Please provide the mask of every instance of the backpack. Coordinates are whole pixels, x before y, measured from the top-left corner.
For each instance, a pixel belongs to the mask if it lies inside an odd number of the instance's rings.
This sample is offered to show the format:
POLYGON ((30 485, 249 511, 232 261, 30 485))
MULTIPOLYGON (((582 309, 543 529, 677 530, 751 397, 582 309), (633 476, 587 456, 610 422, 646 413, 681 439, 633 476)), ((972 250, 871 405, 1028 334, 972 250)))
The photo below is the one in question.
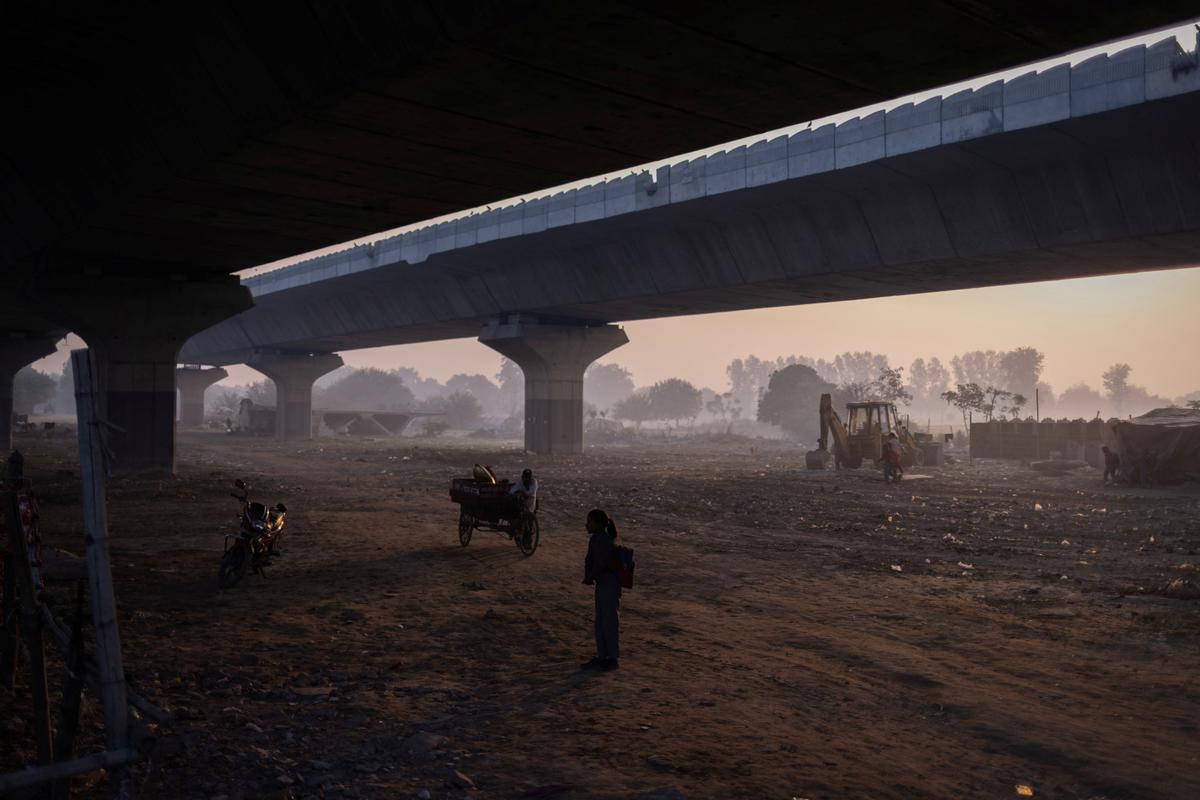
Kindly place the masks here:
POLYGON ((619 572, 620 587, 628 589, 633 588, 633 582, 635 566, 634 556, 634 552, 632 548, 622 546, 618 546, 619 572))

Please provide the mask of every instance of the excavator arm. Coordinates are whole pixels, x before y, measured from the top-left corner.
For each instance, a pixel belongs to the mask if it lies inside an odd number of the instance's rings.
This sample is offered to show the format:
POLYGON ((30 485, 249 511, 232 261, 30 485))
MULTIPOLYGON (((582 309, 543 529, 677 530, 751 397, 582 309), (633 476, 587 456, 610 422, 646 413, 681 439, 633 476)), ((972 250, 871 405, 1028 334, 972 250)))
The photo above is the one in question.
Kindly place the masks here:
POLYGON ((810 453, 807 458, 809 468, 820 469, 825 468, 825 460, 829 451, 830 438, 832 438, 833 451, 838 464, 851 462, 848 434, 839 416, 833 408, 831 394, 822 394, 819 409, 820 433, 817 450, 810 453))

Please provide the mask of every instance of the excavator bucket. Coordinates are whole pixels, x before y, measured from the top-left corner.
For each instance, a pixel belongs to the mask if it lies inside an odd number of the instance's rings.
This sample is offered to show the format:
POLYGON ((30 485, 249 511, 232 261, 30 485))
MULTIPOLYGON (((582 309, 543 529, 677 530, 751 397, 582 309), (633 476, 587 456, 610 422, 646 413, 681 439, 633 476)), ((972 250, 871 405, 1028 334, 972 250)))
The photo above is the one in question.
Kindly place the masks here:
POLYGON ((833 456, 828 450, 816 449, 807 452, 805 458, 806 464, 806 468, 810 470, 826 470, 833 467, 833 456))

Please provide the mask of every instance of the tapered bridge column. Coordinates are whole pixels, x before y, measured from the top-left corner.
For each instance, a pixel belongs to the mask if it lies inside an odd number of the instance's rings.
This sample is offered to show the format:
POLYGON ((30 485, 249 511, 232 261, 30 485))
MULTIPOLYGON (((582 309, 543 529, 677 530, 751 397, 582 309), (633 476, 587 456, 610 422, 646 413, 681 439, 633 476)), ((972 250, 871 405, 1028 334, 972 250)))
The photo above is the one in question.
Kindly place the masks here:
POLYGON ((179 427, 202 427, 204 423, 205 409, 205 392, 210 386, 227 377, 228 373, 222 368, 180 367, 175 370, 175 380, 179 395, 179 427))
POLYGON ((144 265, 132 266, 68 263, 44 265, 35 276, 29 294, 48 318, 83 337, 93 354, 104 420, 106 441, 113 458, 110 466, 117 472, 153 472, 173 474, 175 457, 176 367, 179 350, 188 338, 220 321, 252 307, 250 292, 233 275, 187 274, 183 267, 144 265))
POLYGON ((16 373, 29 364, 54 352, 58 336, 20 332, 0 331, 0 458, 4 458, 12 449, 12 435, 14 384, 16 373))
POLYGON ((312 386, 318 378, 342 366, 344 362, 338 354, 261 352, 255 354, 246 364, 272 380, 276 389, 276 437, 281 440, 307 440, 312 438, 312 386))
POLYGON ((581 453, 583 449, 583 374, 595 359, 629 342, 625 332, 617 326, 602 324, 565 324, 558 322, 547 324, 523 316, 490 322, 481 332, 479 341, 511 359, 521 367, 525 377, 525 450, 540 454, 581 453))

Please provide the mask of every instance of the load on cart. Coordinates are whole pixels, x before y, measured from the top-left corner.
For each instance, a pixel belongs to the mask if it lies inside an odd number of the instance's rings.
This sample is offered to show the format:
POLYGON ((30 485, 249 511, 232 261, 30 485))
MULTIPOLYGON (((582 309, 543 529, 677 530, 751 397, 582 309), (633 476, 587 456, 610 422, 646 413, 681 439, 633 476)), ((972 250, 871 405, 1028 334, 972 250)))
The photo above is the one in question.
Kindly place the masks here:
POLYGON ((458 532, 460 544, 465 547, 469 544, 474 530, 487 530, 500 532, 515 542, 523 555, 530 556, 537 549, 539 537, 537 485, 528 469, 523 473, 521 481, 498 480, 491 468, 476 464, 471 478, 452 478, 450 490, 450 499, 460 505, 458 532))

